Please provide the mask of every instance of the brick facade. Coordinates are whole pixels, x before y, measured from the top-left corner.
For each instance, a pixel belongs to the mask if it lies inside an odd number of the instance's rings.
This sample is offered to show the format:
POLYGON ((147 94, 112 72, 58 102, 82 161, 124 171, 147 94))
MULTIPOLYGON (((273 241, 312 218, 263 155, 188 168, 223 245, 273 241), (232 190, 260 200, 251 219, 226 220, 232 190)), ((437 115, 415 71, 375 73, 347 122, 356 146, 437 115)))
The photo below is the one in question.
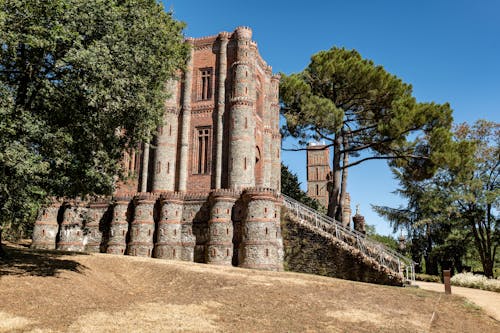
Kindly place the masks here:
POLYGON ((166 101, 162 125, 157 130, 152 141, 127 151, 122 159, 127 180, 119 183, 113 198, 94 200, 55 202, 38 218, 33 238, 33 247, 80 251, 113 253, 273 270, 282 270, 283 248, 279 219, 280 160, 281 138, 279 130, 279 75, 272 75, 272 69, 260 56, 249 27, 237 27, 233 33, 222 32, 214 36, 185 40, 192 46, 185 69, 177 78, 165 83, 170 95, 166 101))
POLYGON ((308 145, 307 154, 307 192, 308 196, 319 201, 322 206, 328 207, 328 182, 331 176, 330 159, 329 148, 324 145, 312 143, 308 145))

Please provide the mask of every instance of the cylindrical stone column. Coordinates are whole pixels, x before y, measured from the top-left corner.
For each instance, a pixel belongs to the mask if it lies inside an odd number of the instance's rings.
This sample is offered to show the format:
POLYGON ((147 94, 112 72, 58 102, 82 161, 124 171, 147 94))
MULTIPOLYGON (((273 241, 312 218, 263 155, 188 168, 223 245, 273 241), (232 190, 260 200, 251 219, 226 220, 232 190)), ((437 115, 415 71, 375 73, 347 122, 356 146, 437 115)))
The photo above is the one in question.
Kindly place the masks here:
POLYGON ((218 90, 217 109, 217 126, 216 149, 215 178, 215 188, 220 190, 222 181, 222 160, 223 138, 223 120, 225 109, 225 86, 227 70, 227 47, 229 35, 226 31, 219 34, 220 43, 219 54, 218 90))
POLYGON ((128 230, 128 207, 132 198, 126 194, 122 196, 118 196, 114 198, 113 217, 110 224, 109 237, 107 248, 107 253, 114 254, 124 254, 127 246, 126 241, 127 234, 128 230))
POLYGON ((165 103, 165 109, 163 117, 163 122, 158 131, 156 138, 155 163, 152 178, 152 191, 174 191, 175 187, 175 176, 177 153, 178 123, 178 108, 177 104, 178 94, 178 80, 172 79, 167 82, 167 88, 170 96, 165 103))
POLYGON ((267 65, 265 72, 264 88, 265 94, 263 120, 263 160, 262 168, 263 174, 263 185, 261 186, 271 188, 272 184, 271 180, 272 176, 273 160, 273 138, 274 122, 275 118, 273 114, 274 110, 272 104, 274 100, 273 95, 273 85, 271 85, 272 68, 267 65))
POLYGON ((182 119, 181 142, 179 164, 179 191, 186 191, 187 187, 189 152, 189 140, 191 133, 191 92, 192 88, 193 66, 194 48, 193 39, 188 39, 187 41, 190 47, 190 54, 187 61, 186 69, 184 79, 184 87, 182 109, 182 119))
POLYGON ((283 203, 282 197, 277 197, 275 204, 275 210, 274 214, 276 230, 276 241, 277 251, 276 266, 278 271, 283 271, 284 255, 284 249, 282 233, 281 226, 281 210, 283 203))
POLYGON ((234 192, 229 190, 219 190, 211 192, 210 203, 211 203, 210 218, 208 222, 208 226, 209 236, 205 253, 206 253, 206 263, 210 264, 225 265, 232 266, 233 248, 233 224, 231 219, 232 213, 232 209, 235 203, 236 199, 234 192))
POLYGON ((148 142, 143 143, 143 151, 141 181, 141 192, 147 192, 148 180, 149 162, 150 146, 148 142))
POLYGON ((178 193, 167 193, 161 196, 161 211, 159 224, 158 226, 157 241, 155 249, 155 257, 157 258, 179 260, 181 259, 182 245, 181 239, 182 229, 183 201, 182 195, 178 193))
POLYGON ((83 252, 84 248, 83 239, 84 238, 83 231, 83 215, 85 212, 84 204, 79 201, 73 201, 66 206, 63 215, 63 220, 61 224, 59 235, 59 242, 57 245, 57 250, 70 251, 83 252))
POLYGON ((128 254, 135 256, 151 257, 154 245, 153 240, 155 228, 154 217, 154 207, 157 197, 149 193, 142 193, 134 198, 135 205, 134 214, 134 218, 131 224, 130 235, 130 242, 128 248, 128 254))
POLYGON ((242 241, 240 247, 238 266, 247 268, 251 268, 267 270, 278 270, 279 268, 277 264, 279 256, 277 242, 277 220, 275 208, 276 196, 276 192, 270 189, 260 188, 252 188, 244 191, 243 198, 246 204, 246 214, 242 224, 242 241))
POLYGON ((270 111, 272 115, 272 122, 271 126, 272 132, 272 150, 271 157, 272 155, 271 182, 271 187, 279 192, 281 188, 281 135, 279 129, 279 88, 280 74, 271 76, 271 107, 270 111))
POLYGON ((196 239, 193 233, 193 221, 183 221, 181 228, 181 243, 182 247, 181 252, 181 260, 190 262, 194 262, 194 249, 196 245, 196 239))
POLYGON ((52 250, 56 248, 56 240, 59 228, 58 222, 57 220, 59 211, 62 203, 55 199, 53 199, 50 204, 50 205, 45 208, 40 209, 38 213, 37 219, 34 226, 33 233, 31 248, 34 249, 43 249, 52 250))
POLYGON ((103 236, 103 229, 99 227, 103 225, 101 222, 103 219, 105 214, 109 207, 109 201, 104 198, 97 198, 89 203, 89 206, 85 226, 86 234, 87 240, 86 238, 85 251, 87 252, 100 253, 103 236))
POLYGON ((238 27, 235 32, 237 47, 237 61, 232 64, 233 80, 232 79, 233 92, 231 100, 229 156, 229 187, 233 189, 239 189, 255 186, 255 122, 254 111, 255 105, 254 70, 253 44, 251 40, 252 32, 250 28, 244 27, 238 27))

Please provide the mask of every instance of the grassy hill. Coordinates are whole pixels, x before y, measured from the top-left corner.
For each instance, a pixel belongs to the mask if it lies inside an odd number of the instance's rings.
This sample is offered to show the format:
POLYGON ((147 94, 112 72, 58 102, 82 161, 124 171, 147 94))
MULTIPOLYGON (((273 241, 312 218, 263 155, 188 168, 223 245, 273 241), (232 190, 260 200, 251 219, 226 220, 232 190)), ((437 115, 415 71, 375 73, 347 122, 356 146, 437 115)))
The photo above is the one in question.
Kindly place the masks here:
POLYGON ((102 254, 90 255, 31 250, 21 247, 8 246, 9 260, 0 262, 0 332, 190 332, 435 332, 500 332, 500 324, 460 297, 443 295, 414 288, 390 287, 297 273, 268 272, 181 262, 102 254))

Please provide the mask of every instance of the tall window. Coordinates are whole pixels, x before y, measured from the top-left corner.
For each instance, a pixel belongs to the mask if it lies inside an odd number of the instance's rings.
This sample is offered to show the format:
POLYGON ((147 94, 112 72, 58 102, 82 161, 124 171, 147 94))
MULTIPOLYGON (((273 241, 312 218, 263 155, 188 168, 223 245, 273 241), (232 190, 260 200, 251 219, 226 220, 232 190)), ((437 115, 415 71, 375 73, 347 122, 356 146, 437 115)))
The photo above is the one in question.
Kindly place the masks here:
POLYGON ((201 90, 199 95, 201 100, 206 100, 211 99, 212 95, 212 68, 203 68, 205 69, 200 69, 201 79, 201 84, 200 88, 201 90))
POLYGON ((210 173, 211 139, 211 127, 202 127, 195 130, 195 146, 194 153, 195 151, 194 162, 194 170, 193 170, 195 174, 205 174, 210 173))

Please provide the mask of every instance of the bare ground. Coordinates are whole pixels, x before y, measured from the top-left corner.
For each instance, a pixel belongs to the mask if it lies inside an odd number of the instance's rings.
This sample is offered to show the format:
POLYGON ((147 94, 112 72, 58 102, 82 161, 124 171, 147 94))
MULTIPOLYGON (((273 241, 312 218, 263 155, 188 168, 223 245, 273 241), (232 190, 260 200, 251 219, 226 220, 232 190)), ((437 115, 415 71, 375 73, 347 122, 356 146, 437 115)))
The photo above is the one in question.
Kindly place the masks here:
MULTIPOLYGON (((477 305, 483 308, 485 312, 500 322, 500 293, 496 292, 456 286, 451 286, 452 293, 457 295, 462 296, 468 299, 477 305)), ((444 292, 444 284, 440 283, 417 281, 416 285, 423 289, 428 290, 439 292, 444 292)))
POLYGON ((415 288, 389 287, 303 274, 270 272, 152 259, 102 254, 90 255, 44 251, 32 251, 25 248, 9 246, 7 250, 11 258, 0 262, 0 332, 267 332, 500 332, 500 323, 460 296, 448 296, 415 288))

